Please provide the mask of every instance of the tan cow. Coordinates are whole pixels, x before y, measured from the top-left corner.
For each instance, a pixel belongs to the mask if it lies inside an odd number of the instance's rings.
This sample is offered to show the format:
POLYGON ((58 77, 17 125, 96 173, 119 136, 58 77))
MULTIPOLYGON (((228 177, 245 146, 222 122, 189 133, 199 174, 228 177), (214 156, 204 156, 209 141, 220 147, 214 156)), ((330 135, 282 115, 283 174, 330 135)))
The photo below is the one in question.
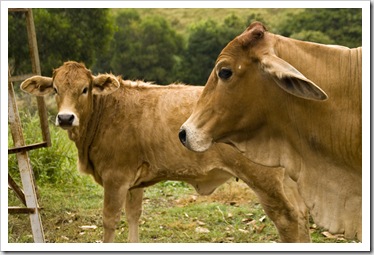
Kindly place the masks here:
POLYGON ((361 237, 362 224, 362 145, 361 94, 362 48, 350 49, 343 47, 334 47, 287 38, 267 32, 261 23, 255 22, 225 47, 220 54, 203 92, 193 113, 183 125, 179 134, 182 142, 189 148, 195 151, 204 151, 217 141, 234 146, 254 162, 265 166, 284 167, 288 176, 296 183, 303 199, 316 223, 334 233, 344 233, 347 238, 361 237))
POLYGON ((104 189, 104 207, 103 212, 104 242, 113 242, 115 230, 121 214, 121 210, 124 205, 129 226, 129 242, 138 242, 138 223, 142 208, 143 188, 163 180, 177 180, 189 182, 200 194, 208 195, 232 176, 239 177, 249 185, 257 194, 263 207, 278 229, 281 240, 285 242, 309 242, 308 217, 307 211, 289 178, 284 176, 284 168, 267 168, 252 163, 230 146, 224 144, 215 146, 203 154, 189 151, 179 141, 177 133, 184 120, 188 118, 204 87, 179 85, 161 86, 151 85, 140 82, 124 81, 110 74, 94 76, 84 65, 74 62, 67 62, 53 72, 53 78, 37 76, 28 79, 20 85, 23 90, 38 96, 42 96, 54 91, 58 109, 56 124, 65 129, 78 148, 79 170, 92 175, 104 189))

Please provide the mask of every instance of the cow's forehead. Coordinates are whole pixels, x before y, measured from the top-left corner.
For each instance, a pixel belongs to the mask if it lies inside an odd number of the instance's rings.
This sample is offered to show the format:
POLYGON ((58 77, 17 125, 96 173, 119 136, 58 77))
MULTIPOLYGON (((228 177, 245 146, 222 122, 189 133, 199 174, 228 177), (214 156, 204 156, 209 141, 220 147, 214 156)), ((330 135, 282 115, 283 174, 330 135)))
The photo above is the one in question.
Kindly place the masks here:
POLYGON ((83 66, 71 65, 64 65, 59 68, 55 70, 53 75, 54 83, 55 86, 62 86, 77 87, 86 86, 90 84, 92 80, 92 76, 90 71, 83 66))
POLYGON ((243 47, 236 37, 235 39, 230 42, 221 52, 219 56, 216 61, 216 64, 224 60, 226 62, 233 64, 234 62, 238 62, 245 61, 249 60, 249 54, 252 50, 248 47, 243 47))
POLYGON ((217 64, 221 59, 229 58, 233 61, 242 60, 246 58, 257 58, 262 55, 265 54, 273 49, 275 40, 274 36, 266 32, 265 32, 262 39, 257 43, 250 45, 244 46, 239 35, 226 45, 226 46, 221 52, 217 60, 217 64))
POLYGON ((222 50, 217 60, 217 63, 220 59, 224 58, 228 58, 227 57, 235 59, 238 57, 242 56, 243 51, 243 47, 240 45, 236 39, 234 39, 222 50))

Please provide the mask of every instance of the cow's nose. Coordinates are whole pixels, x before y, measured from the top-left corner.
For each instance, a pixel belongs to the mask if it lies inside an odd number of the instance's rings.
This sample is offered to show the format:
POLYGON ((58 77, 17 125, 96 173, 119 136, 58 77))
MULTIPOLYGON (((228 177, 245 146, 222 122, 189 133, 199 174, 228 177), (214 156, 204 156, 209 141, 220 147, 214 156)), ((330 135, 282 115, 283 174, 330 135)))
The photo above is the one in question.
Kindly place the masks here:
POLYGON ((73 123, 75 118, 73 114, 59 114, 58 117, 58 122, 60 126, 72 126, 73 123))
POLYGON ((186 131, 184 129, 180 129, 179 134, 179 138, 181 142, 185 147, 186 144, 186 131))

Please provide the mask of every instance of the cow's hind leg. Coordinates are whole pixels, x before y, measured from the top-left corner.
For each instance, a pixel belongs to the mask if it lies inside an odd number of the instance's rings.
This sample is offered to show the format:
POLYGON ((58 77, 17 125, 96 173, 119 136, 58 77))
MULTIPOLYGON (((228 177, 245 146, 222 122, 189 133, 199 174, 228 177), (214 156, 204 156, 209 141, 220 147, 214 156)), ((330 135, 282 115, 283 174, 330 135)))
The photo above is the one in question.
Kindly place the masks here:
POLYGON ((120 219, 121 213, 128 189, 128 186, 124 185, 119 186, 112 182, 103 182, 104 192, 104 204, 103 215, 104 237, 104 242, 107 243, 114 241, 115 234, 115 230, 120 219))
POLYGON ((139 219, 141 215, 142 211, 143 189, 144 188, 136 188, 138 189, 133 189, 128 191, 126 197, 125 209, 126 215, 127 220, 129 228, 129 235, 128 240, 133 243, 135 242, 139 242, 139 235, 138 231, 139 227, 139 219))

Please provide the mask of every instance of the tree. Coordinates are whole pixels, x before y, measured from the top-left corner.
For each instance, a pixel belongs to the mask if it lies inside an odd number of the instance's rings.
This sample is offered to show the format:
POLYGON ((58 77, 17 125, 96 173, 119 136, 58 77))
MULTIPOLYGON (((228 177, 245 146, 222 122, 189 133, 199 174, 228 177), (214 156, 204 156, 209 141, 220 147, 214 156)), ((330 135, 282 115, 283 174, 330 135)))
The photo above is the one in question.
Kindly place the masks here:
POLYGON ((295 39, 308 41, 321 43, 324 44, 333 44, 334 42, 329 36, 325 34, 320 31, 308 30, 302 30, 302 31, 295 33, 291 34, 290 37, 295 39))
POLYGON ((27 32, 26 25, 25 14, 21 12, 10 12, 8 16, 8 56, 9 64, 11 71, 11 75, 18 75, 24 73, 32 73, 28 44, 27 46, 27 32))
MULTIPOLYGON (((320 33, 316 39, 322 38, 322 37, 331 39, 331 43, 351 47, 359 47, 362 43, 362 25, 361 27, 362 17, 361 9, 348 8, 332 9, 324 9, 306 9, 302 12, 293 15, 289 15, 278 27, 280 33, 286 36, 299 35, 306 35, 313 33, 316 35, 316 30, 320 33), (315 32, 306 32, 308 31, 313 31, 315 32)), ((303 40, 308 38, 298 38, 303 40)))
POLYGON ((250 25, 252 22, 257 21, 261 22, 262 23, 266 26, 267 23, 264 17, 259 13, 255 13, 257 12, 253 13, 249 15, 248 14, 247 21, 247 25, 250 25))
POLYGON ((184 72, 183 77, 183 81, 189 84, 200 85, 204 85, 214 65, 215 60, 220 52, 218 37, 219 32, 217 23, 209 19, 208 21, 196 24, 190 28, 190 35, 188 41, 188 45, 183 55, 182 68, 184 72))
POLYGON ((176 80, 175 72, 174 71, 177 65, 177 57, 182 49, 183 43, 182 37, 175 32, 164 18, 159 16, 152 16, 141 19, 134 11, 125 11, 117 16, 117 23, 118 29, 114 36, 113 49, 114 55, 111 62, 111 67, 115 73, 122 74, 124 78, 131 79, 143 79, 147 81, 153 81, 159 84, 169 84, 176 80))
MULTIPOLYGON (((95 64, 96 59, 100 54, 105 53, 108 49, 109 43, 113 33, 113 26, 108 9, 59 9, 33 9, 34 19, 41 65, 43 75, 51 75, 53 68, 60 66, 64 61, 71 60, 84 62, 88 66, 95 64)), ((16 20, 16 15, 11 14, 8 16, 9 26, 9 59, 15 63, 16 73, 20 73, 31 72, 25 68, 29 66, 30 58, 28 54, 27 45, 26 34, 21 36, 18 29, 26 23, 16 20)))
POLYGON ((236 15, 229 15, 221 25, 209 19, 206 21, 195 24, 190 28, 190 35, 188 39, 188 45, 183 56, 182 69, 180 75, 185 83, 199 85, 204 85, 210 74, 215 64, 215 61, 221 51, 225 46, 229 42, 239 34, 244 31, 246 24, 240 20, 236 15))
POLYGON ((130 42, 135 39, 131 39, 134 35, 134 34, 130 27, 132 23, 140 23, 141 19, 137 11, 133 9, 124 9, 120 14, 116 16, 114 23, 114 33, 112 38, 110 41, 110 50, 107 51, 106 54, 101 54, 98 58, 98 62, 104 64, 100 67, 104 69, 102 70, 94 67, 93 70, 101 72, 112 72, 118 74, 122 74, 127 73, 127 69, 125 70, 122 66, 124 61, 130 58, 129 50, 131 46, 130 42))
POLYGON ((225 45, 234 38, 245 30, 249 23, 245 22, 242 20, 237 16, 233 14, 231 14, 224 19, 223 24, 221 24, 221 43, 225 45))

